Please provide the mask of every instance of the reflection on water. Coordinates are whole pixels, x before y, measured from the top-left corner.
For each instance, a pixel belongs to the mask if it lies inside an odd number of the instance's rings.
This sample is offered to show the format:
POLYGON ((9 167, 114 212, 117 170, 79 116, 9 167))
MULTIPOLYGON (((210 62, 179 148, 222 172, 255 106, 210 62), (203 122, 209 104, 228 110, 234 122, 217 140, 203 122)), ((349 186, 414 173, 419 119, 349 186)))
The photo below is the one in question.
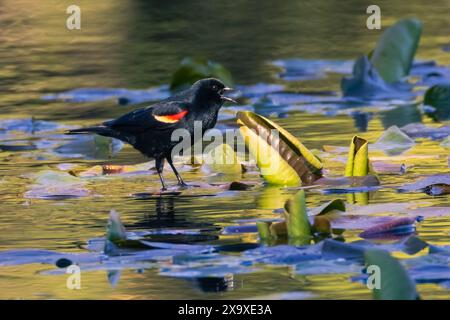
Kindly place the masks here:
MULTIPOLYGON (((0 249, 36 248, 69 252, 82 252, 81 244, 92 238, 103 237, 109 211, 116 208, 128 230, 179 229, 200 229, 203 239, 185 237, 184 242, 232 244, 257 242, 256 235, 220 235, 221 228, 232 225, 239 219, 274 218, 273 210, 281 208, 295 190, 256 186, 253 190, 227 192, 217 196, 190 196, 135 197, 158 185, 158 177, 148 174, 87 179, 85 187, 92 195, 62 200, 47 200, 23 197, 34 182, 32 175, 41 171, 80 166, 86 169, 98 164, 127 164, 144 162, 143 157, 129 147, 114 149, 109 143, 94 141, 73 145, 62 133, 68 125, 90 124, 117 116, 137 106, 119 106, 114 99, 82 103, 42 100, 42 95, 87 87, 144 89, 166 84, 184 56, 205 56, 229 67, 237 84, 284 83, 275 75, 280 71, 267 62, 287 58, 336 59, 351 60, 370 51, 380 32, 365 29, 365 1, 269 1, 250 3, 246 1, 124 1, 77 1, 82 10, 82 31, 68 31, 65 27, 65 8, 72 2, 51 0, 41 3, 22 0, 2 0, 0 12, 1 39, 0 44, 0 104, 3 118, 15 119, 30 118, 53 121, 58 125, 47 132, 26 129, 9 135, 0 131, 1 144, 14 145, 0 152, 0 198, 3 213, 0 217, 0 249), (73 157, 76 152, 84 156, 73 157)), ((289 267, 268 267, 254 273, 187 280, 159 275, 158 269, 124 270, 120 273, 97 271, 83 273, 82 290, 67 290, 65 275, 43 275, 38 273, 51 267, 44 265, 33 264, 0 268, 1 298, 150 298, 245 298, 280 292, 304 291, 316 298, 369 298, 371 293, 361 284, 348 281, 347 274, 302 276, 295 275, 289 267)), ((433 120, 421 114, 416 106, 393 108, 379 112, 365 107, 337 115, 308 113, 287 107, 276 111, 276 106, 261 111, 282 115, 277 122, 297 136, 311 149, 322 149, 322 145, 347 146, 350 137, 359 132, 372 143, 390 126, 422 121, 430 126, 433 120)), ((381 1, 383 23, 390 23, 401 17, 415 15, 423 21, 425 28, 418 54, 419 58, 435 60, 442 64, 450 64, 450 54, 440 49, 450 42, 448 16, 450 0, 435 1, 431 7, 427 2, 412 0, 406 7, 403 1, 381 1)), ((409 167, 405 175, 381 175, 383 185, 400 185, 421 175, 448 171, 448 149, 441 148, 438 141, 422 139, 410 150, 389 160, 409 167)), ((331 194, 307 192, 307 206, 313 207, 336 198, 358 205, 400 202, 448 206, 448 196, 430 197, 423 193, 398 193, 393 189, 386 188, 369 193, 331 194)), ((417 233, 423 240, 440 245, 448 245, 449 221, 445 216, 419 223, 417 233)), ((340 75, 330 74, 323 78, 286 84, 290 90, 306 92, 339 91, 340 75)), ((419 285, 419 291, 427 298, 448 298, 448 292, 434 284, 419 285)), ((325 165, 331 175, 338 175, 345 168, 340 155, 326 157, 325 165)), ((183 178, 190 181, 219 179, 199 170, 188 169, 183 178)), ((258 175, 247 171, 241 181, 261 182, 258 175)), ((345 241, 358 240, 357 232, 345 232, 345 241)), ((374 157, 383 160, 387 155, 375 152, 374 157)), ((176 179, 168 173, 169 182, 176 179)))

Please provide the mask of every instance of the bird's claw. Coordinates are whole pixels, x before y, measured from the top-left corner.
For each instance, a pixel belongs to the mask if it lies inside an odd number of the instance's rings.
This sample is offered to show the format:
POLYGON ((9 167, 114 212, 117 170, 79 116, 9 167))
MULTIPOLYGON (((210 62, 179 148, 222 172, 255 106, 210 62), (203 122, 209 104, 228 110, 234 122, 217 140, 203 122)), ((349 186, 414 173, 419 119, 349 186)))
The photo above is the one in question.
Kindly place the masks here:
POLYGON ((185 182, 181 182, 177 184, 179 185, 178 186, 183 189, 188 189, 198 187, 200 186, 187 184, 185 182))

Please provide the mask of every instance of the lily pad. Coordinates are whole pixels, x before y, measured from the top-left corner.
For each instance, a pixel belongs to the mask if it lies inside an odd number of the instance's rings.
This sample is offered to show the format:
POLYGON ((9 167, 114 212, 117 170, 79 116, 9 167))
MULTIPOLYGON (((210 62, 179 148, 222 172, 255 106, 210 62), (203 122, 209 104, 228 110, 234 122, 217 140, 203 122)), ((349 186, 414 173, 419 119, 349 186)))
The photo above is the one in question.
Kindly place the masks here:
POLYGON ((48 170, 45 170, 34 175, 35 183, 29 187, 29 190, 24 193, 25 198, 37 198, 51 200, 61 200, 88 196, 92 193, 85 187, 86 181, 73 176, 68 173, 48 170))
POLYGON ((403 218, 394 219, 390 221, 365 229, 359 236, 363 238, 379 238, 383 237, 387 234, 399 234, 404 235, 413 233, 416 229, 415 224, 417 220, 416 218, 406 217, 401 217, 403 218))
POLYGON ((385 81, 389 83, 400 81, 409 74, 420 39, 422 28, 422 23, 416 19, 403 19, 388 28, 384 31, 371 55, 370 60, 373 65, 385 81))
POLYGON ((60 100, 68 102, 74 102, 78 103, 100 101, 112 99, 117 99, 118 103, 122 105, 131 104, 161 100, 171 96, 167 86, 157 87, 148 89, 138 90, 119 88, 80 88, 56 94, 50 94, 42 96, 42 100, 60 100))
POLYGON ((263 176, 268 183, 279 185, 288 185, 311 184, 322 176, 321 170, 323 166, 319 159, 312 153, 291 134, 282 128, 266 118, 251 112, 238 112, 237 116, 241 134, 243 136, 245 144, 257 162, 263 176))
POLYGON ((375 300, 415 300, 419 298, 414 282, 402 265, 387 252, 382 250, 373 250, 366 250, 365 257, 366 265, 371 266, 373 265, 378 267, 380 271, 379 279, 380 281, 380 288, 373 288, 373 294, 375 300))
POLYGON ((436 175, 433 175, 425 177, 413 183, 403 185, 397 189, 401 192, 427 191, 431 186, 435 186, 443 185, 440 187, 446 188, 445 185, 450 186, 450 174, 440 174, 436 175))
POLYGON ((443 125, 439 127, 435 127, 427 126, 421 123, 412 123, 400 128, 402 131, 406 133, 409 137, 414 138, 423 138, 440 139, 445 138, 450 135, 450 125, 443 125))
POLYGON ((285 70, 278 75, 284 80, 290 81, 311 80, 325 78, 328 73, 347 74, 351 72, 353 62, 344 60, 307 59, 295 58, 296 59, 278 60, 271 63, 285 70))
POLYGON ((402 131, 396 126, 392 126, 388 128, 372 146, 375 149, 383 150, 387 154, 392 155, 396 155, 400 154, 415 145, 415 141, 402 131))

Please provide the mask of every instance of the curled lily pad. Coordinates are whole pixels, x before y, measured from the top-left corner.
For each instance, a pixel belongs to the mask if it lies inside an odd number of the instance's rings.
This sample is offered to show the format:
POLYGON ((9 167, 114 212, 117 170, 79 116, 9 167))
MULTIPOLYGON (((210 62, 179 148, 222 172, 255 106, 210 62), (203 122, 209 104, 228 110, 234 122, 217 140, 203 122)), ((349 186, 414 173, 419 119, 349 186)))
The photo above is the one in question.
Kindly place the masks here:
POLYGON ((173 75, 170 85, 170 90, 175 91, 185 89, 198 80, 211 77, 219 79, 229 86, 232 86, 233 82, 231 74, 223 65, 206 59, 198 58, 193 58, 187 57, 182 60, 179 67, 173 75))
POLYGON ((355 136, 352 139, 349 150, 346 168, 345 171, 345 176, 349 177, 358 176, 366 176, 369 171, 368 146, 368 142, 365 139, 355 136))
POLYGON ((407 272, 398 260, 390 256, 388 252, 382 250, 370 249, 365 252, 365 260, 367 266, 378 266, 380 273, 379 278, 380 284, 380 288, 373 288, 373 294, 375 300, 415 300, 419 298, 414 281, 410 277, 407 272))
POLYGON ((384 31, 371 55, 370 60, 381 76, 385 81, 390 83, 399 81, 409 74, 419 42, 422 30, 422 23, 416 19, 402 19, 384 31))
POLYGON ((322 162, 293 136, 287 131, 266 118, 251 112, 238 112, 237 116, 241 134, 243 136, 245 144, 249 149, 251 154, 255 157, 262 175, 269 184, 288 185, 311 184, 322 176, 322 162))

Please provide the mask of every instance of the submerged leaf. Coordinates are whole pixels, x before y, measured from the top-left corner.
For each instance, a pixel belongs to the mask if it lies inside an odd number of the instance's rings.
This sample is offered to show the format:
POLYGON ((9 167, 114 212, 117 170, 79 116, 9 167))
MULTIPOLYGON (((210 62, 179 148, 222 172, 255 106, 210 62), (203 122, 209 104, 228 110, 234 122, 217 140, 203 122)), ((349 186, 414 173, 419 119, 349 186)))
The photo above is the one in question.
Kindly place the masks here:
POLYGON ((311 184, 322 176, 321 170, 323 166, 319 159, 292 135, 282 128, 266 118, 251 112, 238 112, 237 116, 241 134, 251 154, 255 157, 262 174, 266 181, 272 184, 283 185, 288 185, 311 184))
POLYGON ((397 82, 409 74, 418 45, 420 39, 422 28, 422 23, 416 19, 403 19, 398 22, 384 31, 371 55, 370 60, 373 65, 377 70, 383 79, 388 82, 397 82))
POLYGON ((365 260, 367 266, 377 266, 380 272, 379 276, 380 288, 374 288, 373 293, 374 299, 381 300, 415 300, 419 297, 413 280, 409 276, 407 272, 401 264, 387 252, 382 250, 370 249, 365 252, 365 260))
POLYGON ((368 142, 364 139, 357 136, 354 136, 351 142, 348 155, 347 163, 345 171, 345 176, 349 177, 358 176, 366 176, 369 171, 368 146, 368 142))

